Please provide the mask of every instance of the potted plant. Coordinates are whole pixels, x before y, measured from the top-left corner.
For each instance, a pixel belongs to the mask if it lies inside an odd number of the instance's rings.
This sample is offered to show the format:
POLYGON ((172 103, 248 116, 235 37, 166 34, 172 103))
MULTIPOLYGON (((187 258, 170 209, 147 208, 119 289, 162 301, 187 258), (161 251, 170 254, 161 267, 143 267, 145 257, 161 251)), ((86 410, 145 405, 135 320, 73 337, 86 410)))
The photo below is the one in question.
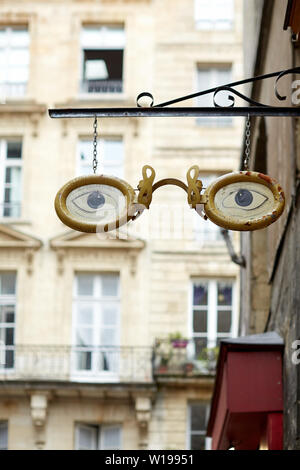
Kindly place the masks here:
POLYGON ((219 347, 214 347, 212 348, 203 348, 199 355, 197 357, 198 368, 203 371, 206 372, 214 371, 216 367, 219 351, 219 347))
POLYGON ((188 343, 188 339, 183 337, 181 333, 179 332, 174 332, 176 333, 172 333, 169 335, 169 339, 172 344, 174 348, 186 348, 186 347, 188 343))
POLYGON ((172 348, 169 342, 168 342, 164 340, 156 340, 155 347, 155 353, 154 366, 158 373, 166 373, 168 370, 168 365, 170 360, 172 356, 172 348))

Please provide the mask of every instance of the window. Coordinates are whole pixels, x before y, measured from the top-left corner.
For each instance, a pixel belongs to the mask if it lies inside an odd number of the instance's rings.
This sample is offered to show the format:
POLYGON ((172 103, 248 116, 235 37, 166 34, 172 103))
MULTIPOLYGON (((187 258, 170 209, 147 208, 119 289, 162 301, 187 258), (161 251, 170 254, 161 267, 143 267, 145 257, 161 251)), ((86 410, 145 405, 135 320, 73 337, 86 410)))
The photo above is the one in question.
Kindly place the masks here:
POLYGON ((195 14, 196 28, 203 30, 227 30, 232 29, 233 25, 234 11, 234 0, 195 0, 195 14))
MULTIPOLYGON (((200 91, 217 87, 231 82, 231 68, 227 68, 219 66, 218 67, 204 68, 198 66, 197 71, 197 91, 200 91)), ((224 116, 224 117, 218 116, 220 117, 203 117, 197 118, 197 124, 205 126, 228 126, 232 124, 232 119, 229 117, 224 116)), ((212 93, 195 98, 197 101, 196 106, 201 107, 213 107, 213 93, 212 93)), ((220 91, 215 98, 219 106, 228 106, 228 91, 220 91)))
POLYGON ((123 60, 125 41, 124 27, 120 26, 113 26, 103 25, 101 26, 86 26, 82 28, 81 37, 82 59, 82 76, 81 91, 88 93, 121 93, 123 90, 123 60))
POLYGON ((99 426, 97 425, 80 424, 76 425, 75 438, 75 450, 121 450, 121 427, 114 425, 103 425, 99 426))
POLYGON ((0 369, 12 369, 14 366, 14 347, 15 325, 16 297, 16 274, 13 272, 2 272, 0 275, 0 360, 0 369))
POLYGON ((206 437, 206 431, 209 414, 209 404, 202 402, 197 402, 189 404, 188 409, 188 449, 193 450, 210 450, 211 446, 211 439, 206 437))
POLYGON ((0 98, 13 97, 22 97, 25 95, 29 72, 29 35, 26 27, 6 27, 0 26, 0 98))
MULTIPOLYGON (((97 150, 98 156, 98 167, 97 172, 107 175, 113 175, 123 179, 124 176, 124 171, 123 162, 124 158, 123 147, 123 141, 119 138, 104 138, 98 140, 97 150)), ((78 159, 77 172, 78 176, 83 175, 88 175, 92 173, 93 145, 93 141, 86 139, 81 139, 78 144, 78 159)))
POLYGON ((102 377, 107 377, 107 375, 116 376, 118 372, 119 354, 119 323, 120 309, 119 286, 119 275, 115 274, 103 274, 81 273, 76 275, 75 282, 74 309, 73 313, 74 323, 74 337, 73 344, 75 345, 74 366, 75 372, 81 377, 87 376, 102 377))
POLYGON ((6 422, 0 422, 0 450, 8 450, 8 423, 6 422))
MULTIPOLYGON (((213 242, 224 241, 220 231, 219 227, 208 219, 204 220, 196 211, 192 211, 194 223, 194 232, 195 240, 203 243, 208 242, 213 242)), ((203 184, 203 188, 207 188, 213 181, 217 179, 218 175, 208 175, 204 176, 200 175, 199 177, 203 184)))
POLYGON ((22 159, 22 144, 20 141, 12 140, 0 140, 0 215, 3 217, 13 217, 18 218, 21 214, 21 181, 22 159))
POLYGON ((236 336, 237 332, 237 311, 235 303, 235 283, 231 280, 205 280, 193 281, 192 314, 192 333, 194 341, 195 353, 197 358, 204 348, 213 348, 219 346, 220 340, 226 338, 236 336))

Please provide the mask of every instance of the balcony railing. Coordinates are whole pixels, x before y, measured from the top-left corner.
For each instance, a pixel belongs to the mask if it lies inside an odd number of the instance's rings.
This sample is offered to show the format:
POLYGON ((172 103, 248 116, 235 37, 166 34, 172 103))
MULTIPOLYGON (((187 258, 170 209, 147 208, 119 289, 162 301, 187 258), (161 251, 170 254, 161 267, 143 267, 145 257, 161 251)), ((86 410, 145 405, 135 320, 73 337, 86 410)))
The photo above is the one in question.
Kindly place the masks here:
POLYGON ((166 339, 157 339, 155 345, 154 349, 153 372, 154 376, 161 376, 165 375, 172 376, 187 376, 208 375, 212 375, 215 373, 217 358, 217 348, 208 349, 204 349, 199 353, 195 340, 181 340, 173 341, 166 339))
POLYGON ((15 345, 3 347, 0 356, 2 358, 0 366, 0 380, 40 380, 86 382, 134 382, 139 383, 152 382, 152 348, 148 347, 82 347, 60 346, 15 345))
POLYGON ((123 81, 121 80, 83 80, 81 83, 81 92, 86 93, 122 93, 123 89, 123 81))
POLYGON ((26 95, 27 87, 27 83, 25 82, 19 82, 15 83, 11 82, 0 82, 0 102, 5 102, 7 98, 8 99, 13 98, 22 98, 26 95))

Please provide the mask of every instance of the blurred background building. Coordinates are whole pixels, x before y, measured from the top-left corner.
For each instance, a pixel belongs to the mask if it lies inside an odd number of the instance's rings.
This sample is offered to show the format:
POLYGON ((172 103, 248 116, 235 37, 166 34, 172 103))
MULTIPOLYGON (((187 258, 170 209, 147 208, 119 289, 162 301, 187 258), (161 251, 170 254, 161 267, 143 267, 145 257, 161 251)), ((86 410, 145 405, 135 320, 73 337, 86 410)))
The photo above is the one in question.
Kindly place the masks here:
MULTIPOLYGON (((150 211, 129 227, 128 238, 103 238, 70 230, 61 223, 54 211, 54 195, 64 183, 76 176, 92 173, 92 119, 51 120, 46 110, 52 107, 116 107, 135 106, 136 95, 145 90, 153 93, 156 103, 243 78, 242 23, 242 0, 109 0, 17 1, 3 0, 0 6, 0 304, 1 367, 0 372, 0 447, 11 449, 205 449, 211 445, 206 437, 206 423, 214 380, 215 353, 221 339, 238 335, 239 268, 231 262, 219 229, 189 209, 184 194, 177 188, 162 188, 155 196, 150 211), (183 224, 175 236, 174 224, 183 220, 183 224)), ((119 176, 136 188, 144 164, 153 165, 159 178, 174 177, 185 180, 187 170, 194 164, 199 165, 205 186, 220 175, 239 168, 242 123, 240 119, 176 118, 134 119, 99 119, 98 126, 99 173, 119 176)), ((212 96, 191 100, 187 105, 212 106, 212 96)))

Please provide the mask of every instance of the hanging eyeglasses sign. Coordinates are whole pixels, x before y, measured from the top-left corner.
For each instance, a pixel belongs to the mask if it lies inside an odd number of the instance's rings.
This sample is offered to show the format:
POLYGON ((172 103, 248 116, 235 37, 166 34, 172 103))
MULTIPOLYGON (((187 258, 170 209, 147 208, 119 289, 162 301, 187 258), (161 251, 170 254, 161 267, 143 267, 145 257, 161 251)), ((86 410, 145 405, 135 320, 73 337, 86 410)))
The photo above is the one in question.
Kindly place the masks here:
POLYGON ((146 91, 137 97, 137 108, 100 108, 54 109, 48 111, 51 118, 94 118, 94 130, 92 168, 94 174, 73 179, 64 185, 58 192, 55 199, 55 207, 58 217, 68 226, 81 232, 106 232, 116 229, 141 215, 145 209, 149 209, 154 191, 165 185, 175 185, 181 187, 187 194, 187 203, 201 215, 204 211, 204 216, 219 226, 230 230, 247 231, 262 229, 276 221, 283 212, 285 201, 284 193, 279 183, 269 176, 249 170, 250 142, 250 116, 300 117, 300 107, 276 107, 256 102, 233 88, 248 83, 275 77, 275 97, 282 102, 288 98, 278 93, 278 82, 284 75, 300 73, 299 67, 231 83, 199 92, 156 105, 152 95, 146 91), (95 174, 98 166, 97 141, 97 117, 154 117, 246 116, 246 134, 244 167, 242 171, 232 172, 217 179, 204 190, 199 166, 193 165, 187 172, 187 183, 174 178, 167 178, 154 183, 155 171, 151 166, 145 165, 142 169, 142 178, 135 189, 125 181, 113 176, 95 174), (213 94, 214 107, 167 107, 170 105, 206 94, 213 94), (217 94, 227 90, 230 103, 227 107, 217 105, 217 94), (244 107, 235 107, 235 95, 248 102, 250 106, 244 107), (150 107, 142 107, 140 101, 144 96, 151 99, 150 107))

